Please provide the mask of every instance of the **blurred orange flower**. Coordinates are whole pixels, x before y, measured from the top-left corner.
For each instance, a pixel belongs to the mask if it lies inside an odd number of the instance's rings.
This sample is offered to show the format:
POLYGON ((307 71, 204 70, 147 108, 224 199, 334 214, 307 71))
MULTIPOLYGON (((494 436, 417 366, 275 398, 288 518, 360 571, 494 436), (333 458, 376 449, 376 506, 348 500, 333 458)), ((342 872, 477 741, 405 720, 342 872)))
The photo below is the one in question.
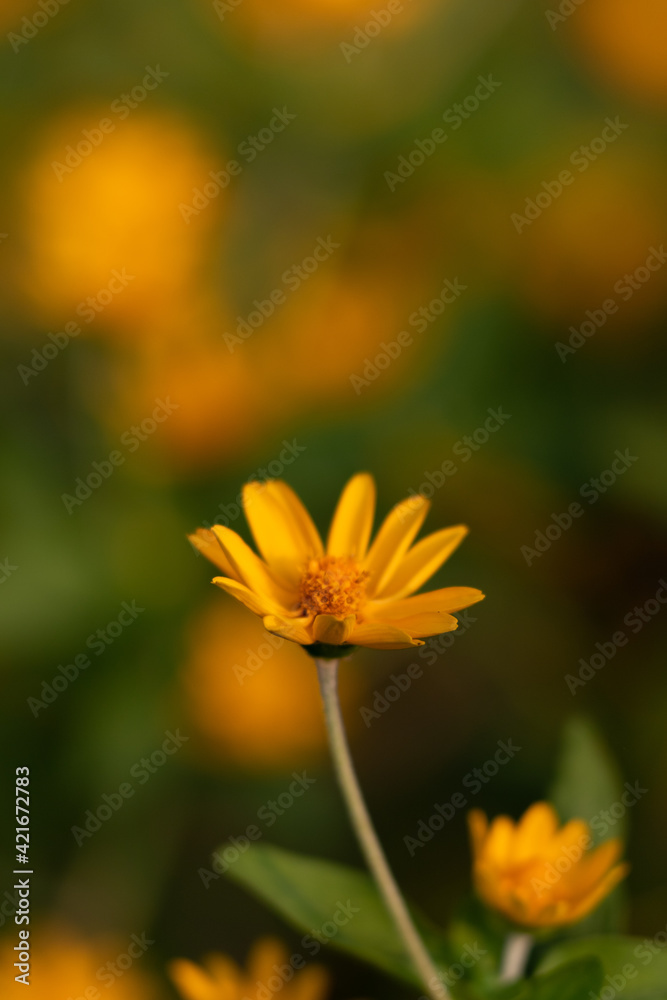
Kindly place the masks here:
POLYGON ((602 78, 647 101, 665 103, 667 99, 667 7, 663 0, 604 0, 586 0, 585 4, 575 10, 570 21, 574 38, 583 52, 588 63, 602 78))
POLYGON ((358 37, 359 51, 383 31, 390 35, 405 31, 412 22, 419 18, 430 4, 407 4, 399 0, 386 1, 376 10, 372 10, 364 0, 287 0, 278 7, 269 0, 256 0, 246 3, 242 0, 213 0, 212 7, 224 26, 236 25, 262 42, 297 42, 307 36, 313 38, 318 35, 330 36, 333 31, 343 32, 357 28, 362 33, 358 37))
POLYGON ((572 820, 559 829, 557 816, 551 804, 540 802, 530 807, 516 825, 508 816, 497 816, 490 825, 484 813, 478 810, 470 811, 469 822, 473 851, 473 871, 476 890, 485 903, 521 926, 533 928, 558 926, 579 921, 594 909, 612 890, 627 873, 628 865, 616 864, 621 852, 621 841, 611 839, 590 852, 592 841, 588 824, 580 819, 572 820))
POLYGON ((24 179, 26 253, 17 279, 38 318, 48 323, 73 321, 86 330, 122 332, 136 338, 150 337, 157 316, 169 316, 200 284, 209 233, 218 220, 223 195, 210 200, 208 207, 186 222, 178 206, 193 202, 193 191, 210 181, 209 172, 216 166, 191 126, 165 114, 150 114, 121 105, 115 114, 111 105, 78 109, 52 122, 24 179))
POLYGON ((248 997, 261 995, 272 996, 280 990, 284 1000, 322 1000, 328 992, 329 978, 324 968, 315 964, 307 964, 302 955, 298 965, 292 964, 295 956, 290 956, 281 942, 271 938, 263 938, 256 942, 250 953, 247 963, 247 971, 241 968, 230 958, 221 954, 212 954, 205 959, 203 967, 184 959, 176 959, 170 965, 170 975, 184 1000, 243 1000, 248 997), (285 978, 284 969, 290 972, 289 980, 285 978))
MULTIPOLYGON (((189 631, 188 648, 181 679, 199 748, 212 761, 226 761, 250 770, 281 771, 317 758, 326 752, 326 736, 317 681, 309 662, 298 647, 279 637, 259 632, 253 620, 238 605, 231 603, 223 609, 216 599, 193 619, 189 631)), ((351 707, 359 702, 360 682, 351 671, 344 678, 343 702, 351 707)))
MULTIPOLYGON (((636 323, 661 311, 667 299, 667 267, 650 276, 650 281, 633 279, 634 272, 643 266, 654 247, 660 247, 659 234, 667 223, 667 205, 660 166, 650 147, 643 148, 641 156, 637 155, 637 145, 630 151, 619 146, 591 162, 585 171, 573 170, 574 182, 529 225, 516 235, 515 279, 524 298, 544 316, 562 322, 566 331, 569 325, 579 326, 587 318, 586 311, 597 309, 606 301, 614 299, 620 315, 611 317, 600 345, 609 337, 632 337, 633 346, 639 332, 636 323)), ((539 180, 517 200, 515 210, 522 214, 527 196, 534 199, 540 188, 539 180)), ((573 166, 566 160, 544 170, 541 176, 550 180, 556 178, 561 167, 573 166)), ((600 131, 600 123, 591 123, 589 132, 591 139, 600 131)))
POLYGON ((67 997, 99 997, 111 986, 115 1000, 157 1000, 161 995, 152 979, 134 964, 140 961, 146 944, 139 935, 125 937, 88 939, 75 930, 62 924, 53 923, 30 931, 31 965, 28 994, 24 985, 15 981, 10 971, 18 957, 13 947, 18 943, 17 933, 6 935, 0 947, 0 965, 3 969, 4 980, 2 998, 29 996, 31 1000, 63 1000, 67 997))
POLYGON ((189 536, 194 546, 224 572, 212 581, 260 616, 267 631, 303 645, 360 645, 384 650, 423 645, 422 637, 455 630, 459 621, 451 614, 482 600, 485 595, 473 587, 451 587, 412 596, 440 567, 468 533, 465 525, 439 530, 412 546, 430 506, 428 499, 418 495, 397 505, 385 520, 369 549, 375 509, 375 485, 371 476, 363 472, 353 477, 344 488, 333 517, 325 549, 307 510, 289 486, 281 480, 247 483, 243 489, 244 510, 264 563, 233 530, 218 524, 189 536))

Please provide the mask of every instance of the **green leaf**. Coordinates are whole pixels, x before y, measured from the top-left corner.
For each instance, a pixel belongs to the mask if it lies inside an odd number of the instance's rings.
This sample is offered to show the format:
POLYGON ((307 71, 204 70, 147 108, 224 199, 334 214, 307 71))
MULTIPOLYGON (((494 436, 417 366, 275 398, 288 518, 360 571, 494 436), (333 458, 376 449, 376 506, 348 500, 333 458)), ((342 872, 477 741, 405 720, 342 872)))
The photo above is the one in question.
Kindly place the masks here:
MULTIPOLYGON (((556 778, 551 790, 550 798, 563 821, 575 818, 582 818, 589 822, 620 799, 623 790, 621 776, 608 748, 598 730, 590 719, 580 715, 570 717, 564 728, 562 743, 556 778)), ((620 820, 614 827, 613 836, 624 836, 626 828, 620 820)), ((597 843, 596 833, 594 828, 592 834, 597 843)))
POLYGON ((607 988, 607 994, 610 998, 620 993, 624 1000, 667 1000, 667 946, 662 942, 618 935, 610 935, 584 939, 576 939, 560 944, 549 951, 540 964, 540 971, 551 971, 575 959, 592 956, 598 958, 603 968, 602 988, 607 988))
MULTIPOLYGON (((298 929, 306 932, 301 942, 305 949, 313 948, 313 940, 331 944, 369 962, 384 971, 413 985, 422 986, 375 885, 367 873, 332 862, 297 854, 269 845, 253 845, 227 870, 228 877, 250 889, 298 929)), ((451 957, 442 934, 413 912, 426 945, 439 968, 446 973, 451 957)))
MULTIPOLYGON (((573 715, 564 726, 561 750, 555 781, 551 789, 550 798, 563 822, 573 818, 580 818, 589 823, 594 845, 609 837, 625 838, 625 824, 622 818, 617 821, 611 816, 614 825, 610 826, 601 815, 621 800, 623 790, 620 772, 602 736, 592 721, 583 715, 573 715)), ((613 932, 623 929, 624 895, 623 888, 619 887, 597 907, 595 911, 567 932, 577 936, 613 932)))
POLYGON ((528 980, 521 980, 511 985, 497 987, 475 995, 486 1000, 590 1000, 591 992, 596 998, 602 982, 603 972, 601 962, 595 957, 587 956, 562 965, 545 973, 539 973, 528 980))
POLYGON ((596 995, 602 983, 602 965, 596 958, 586 957, 562 966, 549 973, 536 975, 528 983, 529 991, 526 995, 526 1000, 590 1000, 590 994, 596 995))

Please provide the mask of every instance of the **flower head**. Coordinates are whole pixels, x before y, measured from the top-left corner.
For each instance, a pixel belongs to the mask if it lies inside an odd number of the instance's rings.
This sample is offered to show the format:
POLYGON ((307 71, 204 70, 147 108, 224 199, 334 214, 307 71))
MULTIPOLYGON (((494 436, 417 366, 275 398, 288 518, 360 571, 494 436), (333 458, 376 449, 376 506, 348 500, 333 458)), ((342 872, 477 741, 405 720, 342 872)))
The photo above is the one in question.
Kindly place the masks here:
POLYGON ((174 960, 169 967, 170 975, 184 1000, 240 1000, 273 994, 281 990, 282 1000, 321 1000, 326 995, 329 981, 327 973, 322 966, 310 964, 296 973, 288 963, 288 953, 280 942, 270 938, 264 938, 257 942, 249 955, 247 973, 228 957, 220 954, 212 954, 205 959, 204 968, 184 959, 174 960), (289 980, 280 975, 283 968, 288 968, 292 974, 289 980))
POLYGON ((552 927, 576 922, 592 911, 612 890, 629 870, 626 864, 616 864, 621 852, 621 841, 609 840, 590 852, 592 840, 587 822, 575 818, 558 829, 558 817, 550 804, 540 801, 529 808, 516 825, 508 816, 499 816, 489 825, 485 814, 477 809, 470 812, 469 821, 474 859, 474 881, 478 895, 490 906, 524 927, 552 927))
POLYGON ((427 499, 417 495, 399 504, 389 513, 370 545, 375 506, 375 485, 371 476, 361 472, 348 482, 338 502, 325 547, 306 508, 287 484, 279 480, 247 483, 243 491, 244 510, 262 559, 232 530, 219 524, 189 536, 194 546, 224 572, 212 581, 261 617, 266 630, 305 646, 316 644, 394 649, 422 645, 422 638, 453 630, 459 624, 452 614, 484 598, 480 590, 468 587, 450 587, 412 596, 440 567, 468 532, 463 525, 440 530, 412 545, 430 506, 427 499))

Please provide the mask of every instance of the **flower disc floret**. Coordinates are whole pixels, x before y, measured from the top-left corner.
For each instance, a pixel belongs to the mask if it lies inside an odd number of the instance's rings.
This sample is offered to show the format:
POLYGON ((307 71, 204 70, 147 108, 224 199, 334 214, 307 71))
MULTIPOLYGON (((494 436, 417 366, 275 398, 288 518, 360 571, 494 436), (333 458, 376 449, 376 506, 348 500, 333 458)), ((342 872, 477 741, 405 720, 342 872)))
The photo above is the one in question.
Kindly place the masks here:
POLYGON ((307 614, 327 614, 344 617, 357 612, 364 605, 366 594, 366 581, 369 576, 368 571, 361 569, 355 560, 349 557, 333 556, 326 556, 318 560, 314 559, 310 560, 300 583, 300 602, 302 611, 307 614))

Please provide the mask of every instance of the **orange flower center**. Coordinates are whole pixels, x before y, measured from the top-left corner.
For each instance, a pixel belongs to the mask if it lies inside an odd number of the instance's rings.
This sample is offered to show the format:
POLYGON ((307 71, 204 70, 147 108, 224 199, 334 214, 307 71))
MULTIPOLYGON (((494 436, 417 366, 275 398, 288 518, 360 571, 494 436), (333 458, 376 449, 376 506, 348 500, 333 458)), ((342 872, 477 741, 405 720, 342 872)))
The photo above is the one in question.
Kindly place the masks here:
POLYGON ((318 615, 325 614, 344 616, 355 613, 366 600, 366 583, 369 573, 361 569, 353 558, 341 556, 325 556, 319 559, 310 559, 300 583, 300 601, 302 609, 307 613, 318 615))

